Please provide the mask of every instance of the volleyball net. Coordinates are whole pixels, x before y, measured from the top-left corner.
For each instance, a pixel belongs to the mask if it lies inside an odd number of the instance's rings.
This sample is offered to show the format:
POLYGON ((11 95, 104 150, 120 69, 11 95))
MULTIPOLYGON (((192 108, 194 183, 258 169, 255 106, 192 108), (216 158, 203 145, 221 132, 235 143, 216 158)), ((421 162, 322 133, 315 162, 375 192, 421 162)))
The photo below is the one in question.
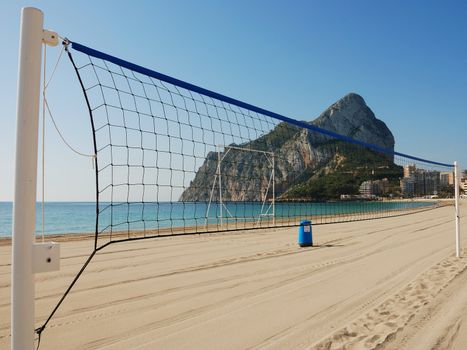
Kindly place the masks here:
POLYGON ((95 152, 96 216, 94 249, 43 324, 35 330, 39 337, 96 253, 111 243, 175 235, 182 235, 297 226, 303 220, 311 220, 314 225, 372 219, 408 214, 437 207, 443 202, 438 199, 454 197, 454 165, 428 160, 394 151, 394 138, 384 123, 377 119, 359 95, 349 94, 334 104, 314 120, 304 121, 293 119, 199 87, 65 39, 64 45, 81 86, 90 118, 95 152))
POLYGON ((453 197, 454 191, 454 169, 452 165, 423 159, 394 151, 394 139, 387 126, 376 118, 360 96, 351 93, 332 106, 314 121, 295 120, 205 89, 72 42, 68 44, 67 51, 81 84, 91 119, 95 152, 97 218, 96 227, 96 247, 117 241, 172 235, 205 233, 299 225, 300 221, 306 219, 318 224, 370 219, 404 214, 437 207, 439 198, 453 197))

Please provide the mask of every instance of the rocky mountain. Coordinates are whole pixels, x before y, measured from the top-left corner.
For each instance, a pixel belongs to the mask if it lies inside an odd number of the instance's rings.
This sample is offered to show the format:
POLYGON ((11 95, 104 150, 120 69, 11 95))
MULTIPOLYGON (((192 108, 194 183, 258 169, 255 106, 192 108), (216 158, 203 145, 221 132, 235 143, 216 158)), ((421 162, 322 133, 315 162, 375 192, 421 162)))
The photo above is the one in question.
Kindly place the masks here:
MULTIPOLYGON (((333 104, 328 108, 316 119, 311 123, 323 129, 335 132, 342 135, 348 136, 354 139, 393 150, 395 141, 391 132, 384 122, 376 118, 373 112, 366 104, 364 100, 360 95, 354 93, 350 93, 345 96, 333 104)), ((319 139, 319 135, 315 135, 315 141, 319 139)))
MULTIPOLYGON (((395 181, 400 175, 401 169, 393 163, 392 157, 385 154, 380 154, 360 146, 340 141, 320 133, 285 123, 280 123, 269 133, 253 141, 235 146, 274 153, 275 197, 279 200, 305 199, 324 200, 337 198, 342 194, 358 194, 358 187, 362 181, 384 176, 395 181)), ((377 119, 362 97, 354 93, 350 93, 339 100, 324 111, 320 116, 310 123, 324 129, 348 136, 354 139, 394 150, 394 137, 384 122, 377 119)), ((268 184, 271 180, 272 156, 260 153, 231 150, 222 152, 222 195, 224 201, 255 201, 272 196, 272 188, 268 184)), ((208 201, 210 196, 217 169, 218 153, 210 152, 196 174, 194 179, 181 195, 180 201, 208 201)), ((217 200, 218 192, 218 184, 214 184, 213 200, 217 200)))

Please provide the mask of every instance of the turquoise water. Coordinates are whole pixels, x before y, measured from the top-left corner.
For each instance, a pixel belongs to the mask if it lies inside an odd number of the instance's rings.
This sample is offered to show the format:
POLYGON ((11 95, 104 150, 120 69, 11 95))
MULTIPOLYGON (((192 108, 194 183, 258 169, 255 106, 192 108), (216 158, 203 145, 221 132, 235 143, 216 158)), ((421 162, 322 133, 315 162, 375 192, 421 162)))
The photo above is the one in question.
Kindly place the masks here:
MULTIPOLYGON (((149 229, 202 225, 206 224, 205 218, 208 206, 204 203, 158 202, 160 203, 125 203, 117 204, 101 203, 99 231, 108 229, 111 224, 114 231, 149 229)), ((276 220, 295 218, 300 219, 313 219, 317 223, 323 218, 330 215, 363 215, 367 213, 373 213, 424 207, 432 205, 432 202, 386 201, 388 202, 346 202, 324 203, 276 203, 275 212, 276 220)), ((82 233, 94 233, 96 224, 95 203, 91 202, 46 202, 45 207, 45 234, 82 233)), ((241 202, 228 203, 223 209, 223 221, 249 222, 256 221, 261 212, 266 213, 267 207, 262 208, 261 203, 241 202)), ((11 236, 12 218, 12 202, 0 202, 0 236, 11 236)), ((217 225, 220 221, 220 206, 212 203, 209 210, 207 223, 217 225)), ((36 206, 36 222, 37 234, 41 229, 41 206, 39 202, 36 206)), ((264 215, 262 220, 270 220, 272 218, 264 215)))

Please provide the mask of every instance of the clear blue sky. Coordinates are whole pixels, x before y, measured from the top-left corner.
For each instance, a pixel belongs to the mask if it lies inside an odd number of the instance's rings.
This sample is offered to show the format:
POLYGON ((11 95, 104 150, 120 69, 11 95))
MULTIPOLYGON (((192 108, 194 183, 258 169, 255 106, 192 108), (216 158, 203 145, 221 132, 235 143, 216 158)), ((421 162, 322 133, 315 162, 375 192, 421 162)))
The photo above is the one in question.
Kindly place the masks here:
MULTIPOLYGON (((103 51, 207 88, 297 119, 312 120, 331 104, 348 92, 356 92, 363 96, 376 115, 386 123, 395 135, 397 151, 444 162, 458 161, 467 169, 467 67, 467 1, 344 1, 199 1, 1 1, 0 6, 0 36, 2 44, 0 99, 1 126, 0 131, 0 200, 12 200, 13 188, 17 62, 20 7, 35 6, 45 11, 45 28, 56 30, 61 35, 103 51)), ((46 142, 47 171, 46 190, 48 200, 93 200, 93 173, 90 161, 76 156, 64 147, 48 122, 46 142)), ((58 122, 71 143, 84 152, 92 152, 88 117, 78 87, 67 60, 63 60, 50 90, 50 101, 58 122)), ((59 49, 48 49, 49 71, 59 49)))

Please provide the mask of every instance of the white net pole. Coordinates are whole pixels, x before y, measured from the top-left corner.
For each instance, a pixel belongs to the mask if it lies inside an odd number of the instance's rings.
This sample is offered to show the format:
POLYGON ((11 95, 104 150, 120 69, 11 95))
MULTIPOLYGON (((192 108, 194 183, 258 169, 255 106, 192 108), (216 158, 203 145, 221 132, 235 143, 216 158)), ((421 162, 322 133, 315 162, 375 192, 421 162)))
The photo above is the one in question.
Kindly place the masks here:
POLYGON ((17 94, 17 120, 16 141, 15 184, 13 212, 12 255, 12 295, 11 322, 12 332, 11 349, 15 350, 24 349, 33 349, 34 343, 34 277, 32 259, 35 228, 35 215, 38 147, 38 126, 43 28, 43 14, 38 8, 22 8, 19 59, 19 70, 17 94))
POLYGON ((454 162, 454 173, 455 181, 454 179, 455 191, 455 210, 456 238, 456 255, 459 259, 460 255, 460 218, 459 197, 459 165, 456 160, 456 162, 454 162))
POLYGON ((223 227, 223 209, 222 190, 221 170, 221 150, 219 146, 218 151, 218 171, 219 191, 219 202, 220 218, 220 222, 221 230, 223 227))
POLYGON ((272 154, 272 211, 273 221, 273 225, 275 225, 275 156, 276 155, 272 154))

